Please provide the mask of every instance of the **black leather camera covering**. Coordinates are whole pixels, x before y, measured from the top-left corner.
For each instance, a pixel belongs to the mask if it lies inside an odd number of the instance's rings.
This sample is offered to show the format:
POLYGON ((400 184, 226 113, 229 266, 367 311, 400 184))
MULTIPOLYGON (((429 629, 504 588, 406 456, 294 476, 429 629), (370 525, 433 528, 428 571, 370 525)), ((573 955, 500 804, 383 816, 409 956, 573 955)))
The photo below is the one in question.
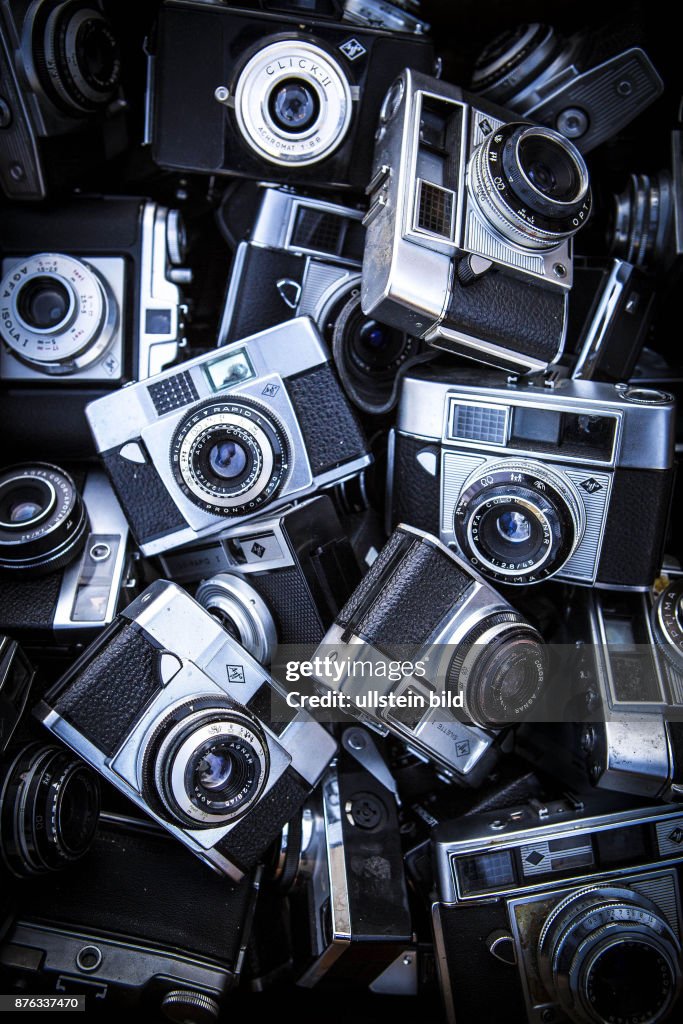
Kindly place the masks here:
POLYGON ((242 270, 239 280, 239 295, 234 307, 224 342, 236 341, 285 322, 295 315, 295 311, 284 301, 277 286, 279 280, 289 280, 301 285, 306 265, 304 257, 285 251, 248 245, 242 248, 243 259, 242 270))
POLYGON ((449 614, 453 613, 459 601, 472 584, 472 578, 452 559, 435 545, 399 528, 392 535, 373 565, 336 619, 346 630, 346 634, 356 634, 381 650, 398 646, 403 650, 412 647, 419 649, 449 614))
MULTIPOLYGON (((552 290, 492 269, 470 284, 462 285, 456 277, 443 326, 452 328, 524 357, 532 357, 547 364, 551 363, 559 353, 564 338, 565 296, 560 291, 552 290)), ((513 370, 519 368, 519 359, 507 362, 497 357, 490 362, 513 370)), ((437 346, 450 349, 454 343, 440 339, 437 346)), ((465 349, 457 349, 462 353, 467 354, 465 349)))
POLYGON ((96 645, 91 646, 66 675, 45 695, 45 702, 106 755, 111 756, 123 741, 146 704, 160 690, 159 663, 159 651, 137 625, 117 620, 112 629, 106 631, 96 645))
MULTIPOLYGON (((64 871, 34 878, 24 890, 22 901, 23 918, 38 918, 54 927, 82 931, 90 936, 112 934, 131 944, 147 943, 168 953, 176 949, 216 961, 224 969, 234 971, 243 935, 244 920, 253 894, 250 878, 235 884, 211 871, 174 839, 161 832, 133 828, 128 825, 101 822, 92 849, 86 857, 64 871)), ((138 978, 139 985, 150 979, 138 978)))
POLYGON ((21 575, 16 578, 3 576, 0 588, 0 632, 6 632, 19 639, 25 640, 46 639, 45 634, 51 632, 63 577, 62 571, 38 578, 26 579, 21 575))
POLYGON ((596 581, 602 584, 649 587, 659 574, 660 570, 675 477, 674 469, 666 471, 617 469, 614 475, 596 581))
POLYGON ((391 521, 393 525, 404 523, 438 536, 439 532, 440 489, 441 483, 439 470, 441 458, 440 446, 412 436, 396 432, 395 437, 393 479, 391 490, 392 496, 391 521), (435 456, 437 472, 434 476, 426 471, 417 460, 418 454, 426 449, 435 456))
POLYGON ((284 826, 300 809, 311 790, 299 774, 289 767, 271 789, 224 838, 216 844, 215 849, 242 870, 247 871, 257 863, 263 853, 278 835, 284 826))
POLYGON ((333 368, 328 362, 303 373, 286 379, 285 383, 302 433, 313 473, 317 475, 328 471, 346 462, 362 457, 368 450, 363 430, 357 417, 342 390, 333 368))
POLYGON ((121 447, 102 453, 101 457, 114 489, 124 510, 132 532, 139 545, 186 527, 186 523, 153 464, 132 462, 120 455, 121 447))

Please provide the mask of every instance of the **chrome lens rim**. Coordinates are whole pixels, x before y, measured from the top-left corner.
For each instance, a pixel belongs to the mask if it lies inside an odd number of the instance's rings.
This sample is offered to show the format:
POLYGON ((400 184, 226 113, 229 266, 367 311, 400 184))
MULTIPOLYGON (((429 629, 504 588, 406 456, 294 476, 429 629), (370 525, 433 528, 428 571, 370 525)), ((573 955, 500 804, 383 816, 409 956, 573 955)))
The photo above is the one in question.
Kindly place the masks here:
POLYGON ((239 75, 235 90, 235 114, 240 132, 251 149, 270 163, 280 166, 304 166, 316 163, 326 158, 342 143, 348 131, 352 112, 352 97, 348 81, 339 63, 321 47, 309 42, 295 39, 274 42, 257 51, 249 60, 239 75), (297 80, 314 97, 317 104, 317 113, 313 121, 299 132, 284 130, 271 114, 273 93, 286 82, 297 80))
POLYGON ((277 631, 271 611, 256 590, 244 579, 232 573, 222 573, 200 583, 194 598, 233 636, 233 632, 226 623, 232 624, 237 642, 262 665, 270 665, 277 646, 277 631))

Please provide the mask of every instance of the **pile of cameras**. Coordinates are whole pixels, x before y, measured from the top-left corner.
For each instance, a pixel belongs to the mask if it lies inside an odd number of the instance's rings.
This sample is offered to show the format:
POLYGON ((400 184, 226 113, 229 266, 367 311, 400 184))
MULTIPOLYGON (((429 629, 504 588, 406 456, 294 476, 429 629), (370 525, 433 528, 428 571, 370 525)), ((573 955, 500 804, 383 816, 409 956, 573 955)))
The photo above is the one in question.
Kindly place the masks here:
POLYGON ((415 0, 161 1, 138 49, 143 74, 126 76, 125 47, 100 0, 2 0, 0 400, 4 467, 0 474, 0 986, 20 996, 85 994, 87 1009, 143 1006, 148 1018, 208 1022, 230 1009, 229 991, 335 991, 367 1008, 386 995, 417 996, 433 1020, 528 1022, 659 1022, 673 1017, 681 985, 683 822, 683 580, 668 526, 674 495, 677 372, 654 325, 659 298, 674 289, 683 245, 682 139, 672 119, 670 163, 656 174, 629 167, 615 193, 601 156, 665 90, 643 47, 607 26, 569 37, 538 23, 505 33, 482 53, 465 90, 441 77, 438 51, 415 0))

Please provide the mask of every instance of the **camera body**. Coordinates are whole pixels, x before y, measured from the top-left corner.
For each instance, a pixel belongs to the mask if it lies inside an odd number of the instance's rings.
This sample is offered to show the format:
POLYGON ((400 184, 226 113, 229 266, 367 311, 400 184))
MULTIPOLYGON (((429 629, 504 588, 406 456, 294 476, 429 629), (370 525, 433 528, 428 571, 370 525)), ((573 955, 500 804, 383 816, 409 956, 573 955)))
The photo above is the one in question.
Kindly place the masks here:
POLYGON ((653 599, 651 593, 607 592, 575 592, 566 602, 566 630, 572 642, 557 648, 566 664, 557 667, 565 681, 561 714, 548 716, 549 722, 541 728, 525 724, 516 736, 518 752, 573 787, 585 788, 588 781, 597 787, 651 799, 677 799, 683 782, 683 662, 678 621, 682 587, 680 578, 671 583, 653 599))
POLYGON ((522 24, 496 38, 477 60, 472 80, 473 91, 523 116, 554 128, 573 141, 584 152, 588 152, 619 132, 661 95, 665 85, 642 47, 630 45, 615 53, 614 39, 618 39, 621 26, 611 25, 564 39, 552 27, 537 23, 522 24))
POLYGON ((313 682, 320 691, 332 690, 342 697, 344 709, 381 734, 396 736, 419 755, 433 761, 450 779, 466 786, 479 786, 497 760, 500 743, 510 725, 517 725, 534 706, 547 681, 545 655, 540 635, 475 572, 434 537, 402 524, 396 529, 328 631, 315 655, 313 682), (323 664, 328 656, 335 666, 333 673, 323 664))
POLYGON ((214 615, 259 662, 270 663, 276 646, 292 644, 317 645, 360 579, 360 571, 352 548, 329 496, 321 495, 282 510, 274 515, 260 517, 225 532, 202 546, 182 548, 161 558, 162 569, 169 578, 184 585, 202 580, 195 594, 196 600, 214 615))
POLYGON ((42 521, 28 524, 19 536, 4 523, 0 529, 0 544, 3 554, 3 570, 0 576, 0 630, 23 642, 39 647, 48 646, 71 647, 91 640, 114 619, 118 611, 135 593, 135 578, 130 561, 128 524, 104 472, 98 468, 89 468, 75 479, 47 463, 14 467, 0 474, 3 499, 11 488, 40 486, 55 491, 54 508, 42 521), (31 548, 42 541, 46 546, 43 564, 36 567, 31 558, 12 564, 5 555, 6 548, 17 545, 30 554, 31 548), (70 509, 64 524, 75 523, 63 553, 56 541, 63 509, 70 509), (55 541, 48 540, 55 533, 55 541))
POLYGON ((552 1020, 579 1023, 610 1020, 618 1005, 622 1018, 665 1021, 681 990, 680 942, 683 920, 680 898, 681 849, 683 816, 678 808, 663 805, 615 811, 593 810, 558 801, 476 814, 437 826, 432 836, 437 892, 432 914, 438 968, 449 1021, 474 1019, 487 1024, 500 1020, 500 1007, 504 1004, 506 1019, 515 1024, 552 1020), (613 966, 623 951, 629 963, 613 966), (612 968, 619 983, 608 984, 612 968))
POLYGON ((37 876, 65 868, 79 860, 90 848, 98 820, 100 797, 98 779, 87 766, 62 747, 44 743, 35 726, 31 728, 30 710, 36 696, 36 673, 21 647, 7 636, 0 636, 0 876, 3 892, 1 919, 4 925, 6 894, 10 911, 20 891, 16 879, 31 878, 34 883, 37 876))
POLYGON ((236 885, 207 871, 160 829, 128 814, 103 814, 88 857, 43 885, 41 878, 21 893, 13 922, 0 945, 0 965, 7 990, 21 994, 82 993, 105 1011, 141 1011, 150 1018, 183 1014, 181 1019, 197 1023, 217 1016, 225 996, 237 985, 256 895, 253 873, 236 885), (184 897, 176 898, 180 886, 184 897))
POLYGON ((0 157, 0 186, 10 200, 41 200, 54 188, 67 184, 78 174, 120 153, 127 145, 126 106, 119 84, 121 64, 117 40, 98 0, 38 0, 4 0, 0 6, 0 76, 3 82, 2 127, 4 145, 0 157))
POLYGON ((146 200, 119 197, 79 198, 42 210, 23 207, 4 211, 0 295, 0 375, 3 392, 2 427, 20 448, 40 441, 42 451, 54 451, 60 458, 92 455, 83 410, 88 401, 131 380, 141 380, 157 373, 178 357, 186 310, 178 282, 188 277, 180 264, 184 256, 184 228, 178 212, 146 200))
POLYGON ((418 35, 347 24, 339 21, 340 6, 315 2, 304 12, 296 2, 262 10, 259 5, 225 5, 197 0, 166 0, 159 13, 148 82, 152 115, 151 137, 153 158, 160 166, 181 170, 234 175, 285 183, 363 189, 370 177, 371 141, 383 95, 395 76, 406 65, 431 73, 435 55, 430 41, 418 35), (186 126, 181 134, 176 129, 179 121, 186 126))
POLYGON ((371 414, 385 412, 396 403, 397 375, 422 348, 418 340, 363 316, 360 306, 360 278, 364 237, 361 211, 320 200, 303 197, 284 189, 264 188, 258 213, 248 240, 241 242, 236 251, 219 332, 219 345, 300 315, 311 316, 331 349, 336 368, 347 395, 360 409, 371 414))
POLYGON ((145 557, 209 536, 260 513, 269 512, 361 470, 371 461, 360 425, 343 393, 317 331, 308 318, 299 318, 195 359, 90 404, 86 412, 95 443, 145 557))
POLYGON ((35 712, 49 730, 67 743, 116 787, 212 868, 238 880, 251 869, 285 824, 297 812, 333 756, 337 744, 305 711, 291 712, 274 680, 205 610, 175 585, 161 580, 147 588, 47 694, 35 712))
POLYGON ((586 585, 646 590, 659 573, 674 478, 675 404, 668 393, 633 386, 557 378, 508 381, 500 374, 426 369, 405 375, 390 459, 391 521, 406 522, 435 533, 488 579, 518 586, 551 578, 586 585))
POLYGON ((565 339, 567 294, 572 284, 572 236, 589 218, 592 199, 585 162, 573 145, 550 129, 523 122, 506 124, 507 111, 466 95, 459 88, 405 68, 386 95, 379 120, 366 225, 361 294, 363 312, 438 347, 516 372, 541 371, 560 357, 565 339))
POLYGON ((294 951, 298 985, 309 989, 319 984, 329 988, 352 986, 383 994, 417 994, 417 959, 404 868, 395 791, 387 787, 389 772, 370 734, 356 725, 341 732, 339 755, 325 775, 317 792, 305 807, 300 822, 289 823, 279 865, 281 881, 294 875, 289 892, 294 934, 304 937, 303 949, 294 951))

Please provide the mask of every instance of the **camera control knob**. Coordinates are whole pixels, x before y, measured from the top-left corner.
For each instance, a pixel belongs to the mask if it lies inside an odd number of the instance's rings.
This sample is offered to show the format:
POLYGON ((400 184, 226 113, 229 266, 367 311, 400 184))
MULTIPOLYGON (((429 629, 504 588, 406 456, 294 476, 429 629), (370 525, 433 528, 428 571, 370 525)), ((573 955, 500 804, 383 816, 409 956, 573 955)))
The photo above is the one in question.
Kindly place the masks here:
POLYGON ((171 1020, 188 1024, 211 1024, 218 1019, 220 1008, 216 1001, 203 993, 184 990, 173 990, 165 995, 161 1004, 162 1013, 171 1020))

